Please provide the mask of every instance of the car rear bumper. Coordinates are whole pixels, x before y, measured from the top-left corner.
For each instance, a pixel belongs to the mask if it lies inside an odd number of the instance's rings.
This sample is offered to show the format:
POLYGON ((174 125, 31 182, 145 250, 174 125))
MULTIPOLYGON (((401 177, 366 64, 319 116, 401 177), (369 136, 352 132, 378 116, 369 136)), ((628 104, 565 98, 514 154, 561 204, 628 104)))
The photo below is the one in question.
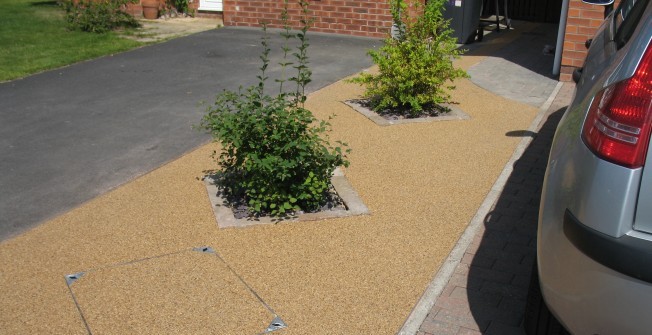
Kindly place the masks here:
POLYGON ((635 278, 648 283, 652 283, 652 242, 627 235, 616 238, 603 234, 584 225, 567 209, 564 214, 563 225, 563 230, 565 235, 576 248, 595 261, 603 265, 627 276, 635 278))
POLYGON ((652 284, 641 279, 648 279, 649 264, 646 269, 635 269, 646 262, 640 259, 644 255, 638 254, 641 240, 631 237, 616 239, 602 234, 583 225, 568 211, 562 215, 547 218, 544 214, 539 229, 538 262, 542 294, 549 308, 558 319, 573 334, 648 334, 652 328, 652 320, 649 316, 649 306, 652 299, 652 284), (617 269, 637 275, 641 280, 613 269, 614 263, 617 269), (635 249, 637 254, 632 254, 635 249))

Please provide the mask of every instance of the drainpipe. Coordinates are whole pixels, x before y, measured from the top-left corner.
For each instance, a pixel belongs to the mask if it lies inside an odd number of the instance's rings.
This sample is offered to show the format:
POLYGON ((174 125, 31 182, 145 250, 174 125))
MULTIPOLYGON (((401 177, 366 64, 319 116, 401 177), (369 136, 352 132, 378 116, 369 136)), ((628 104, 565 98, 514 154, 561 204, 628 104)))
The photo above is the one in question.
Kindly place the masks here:
POLYGON ((554 76, 558 76, 560 74, 561 62, 563 48, 563 44, 565 33, 568 13, 569 5, 569 0, 563 0, 559 26, 555 51, 555 55, 552 73, 554 76))

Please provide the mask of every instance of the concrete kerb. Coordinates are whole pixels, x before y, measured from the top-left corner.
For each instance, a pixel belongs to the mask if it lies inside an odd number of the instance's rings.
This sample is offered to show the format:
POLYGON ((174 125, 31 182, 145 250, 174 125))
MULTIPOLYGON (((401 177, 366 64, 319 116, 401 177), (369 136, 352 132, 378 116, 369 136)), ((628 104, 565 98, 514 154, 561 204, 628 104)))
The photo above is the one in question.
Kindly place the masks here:
MULTIPOLYGON (((481 228, 485 218, 502 192, 509 177, 513 170, 514 163, 521 157, 533 138, 529 136, 523 138, 517 146, 514 152, 472 219, 452 250, 426 289, 403 325, 397 334, 402 335, 412 335, 416 334, 441 293, 453 274, 455 269, 461 261, 463 256, 479 229, 481 228)), ((543 120, 558 93, 563 85, 563 82, 558 82, 553 91, 546 101, 540 108, 535 118, 528 129, 528 131, 537 132, 540 128, 543 120)))

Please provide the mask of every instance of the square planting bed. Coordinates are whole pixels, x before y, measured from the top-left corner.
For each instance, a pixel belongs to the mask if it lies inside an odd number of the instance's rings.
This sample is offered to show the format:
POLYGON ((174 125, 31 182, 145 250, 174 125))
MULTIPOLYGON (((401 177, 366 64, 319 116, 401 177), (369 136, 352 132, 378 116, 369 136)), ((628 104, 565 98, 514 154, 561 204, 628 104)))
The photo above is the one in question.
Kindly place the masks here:
POLYGON ((380 126, 386 126, 415 123, 424 123, 442 121, 467 120, 471 117, 460 109, 460 108, 453 104, 443 104, 441 105, 451 110, 449 112, 438 116, 426 117, 389 120, 387 119, 361 104, 359 100, 348 100, 343 102, 345 104, 366 117, 377 125, 380 126))
POLYGON ((238 228, 262 224, 267 224, 285 221, 310 221, 359 215, 365 215, 370 213, 368 209, 340 169, 336 169, 331 179, 331 182, 336 192, 343 202, 345 208, 328 210, 312 213, 307 213, 301 214, 285 219, 279 219, 270 217, 250 218, 237 219, 234 214, 230 206, 226 205, 226 201, 221 195, 218 186, 215 185, 215 180, 208 176, 204 180, 204 181, 213 210, 219 228, 238 228))

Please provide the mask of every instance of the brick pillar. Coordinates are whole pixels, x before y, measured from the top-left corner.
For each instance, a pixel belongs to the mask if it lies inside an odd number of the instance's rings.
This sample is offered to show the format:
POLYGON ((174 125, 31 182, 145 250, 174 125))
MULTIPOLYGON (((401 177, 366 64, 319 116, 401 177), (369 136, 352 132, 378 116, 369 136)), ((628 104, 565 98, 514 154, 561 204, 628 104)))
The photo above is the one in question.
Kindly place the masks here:
MULTIPOLYGON (((604 7, 584 3, 580 0, 570 0, 562 53, 560 77, 560 81, 572 81, 572 74, 575 69, 583 66, 587 51, 585 44, 586 40, 592 38, 604 19, 604 7)), ((616 1, 615 8, 619 1, 616 1)))

